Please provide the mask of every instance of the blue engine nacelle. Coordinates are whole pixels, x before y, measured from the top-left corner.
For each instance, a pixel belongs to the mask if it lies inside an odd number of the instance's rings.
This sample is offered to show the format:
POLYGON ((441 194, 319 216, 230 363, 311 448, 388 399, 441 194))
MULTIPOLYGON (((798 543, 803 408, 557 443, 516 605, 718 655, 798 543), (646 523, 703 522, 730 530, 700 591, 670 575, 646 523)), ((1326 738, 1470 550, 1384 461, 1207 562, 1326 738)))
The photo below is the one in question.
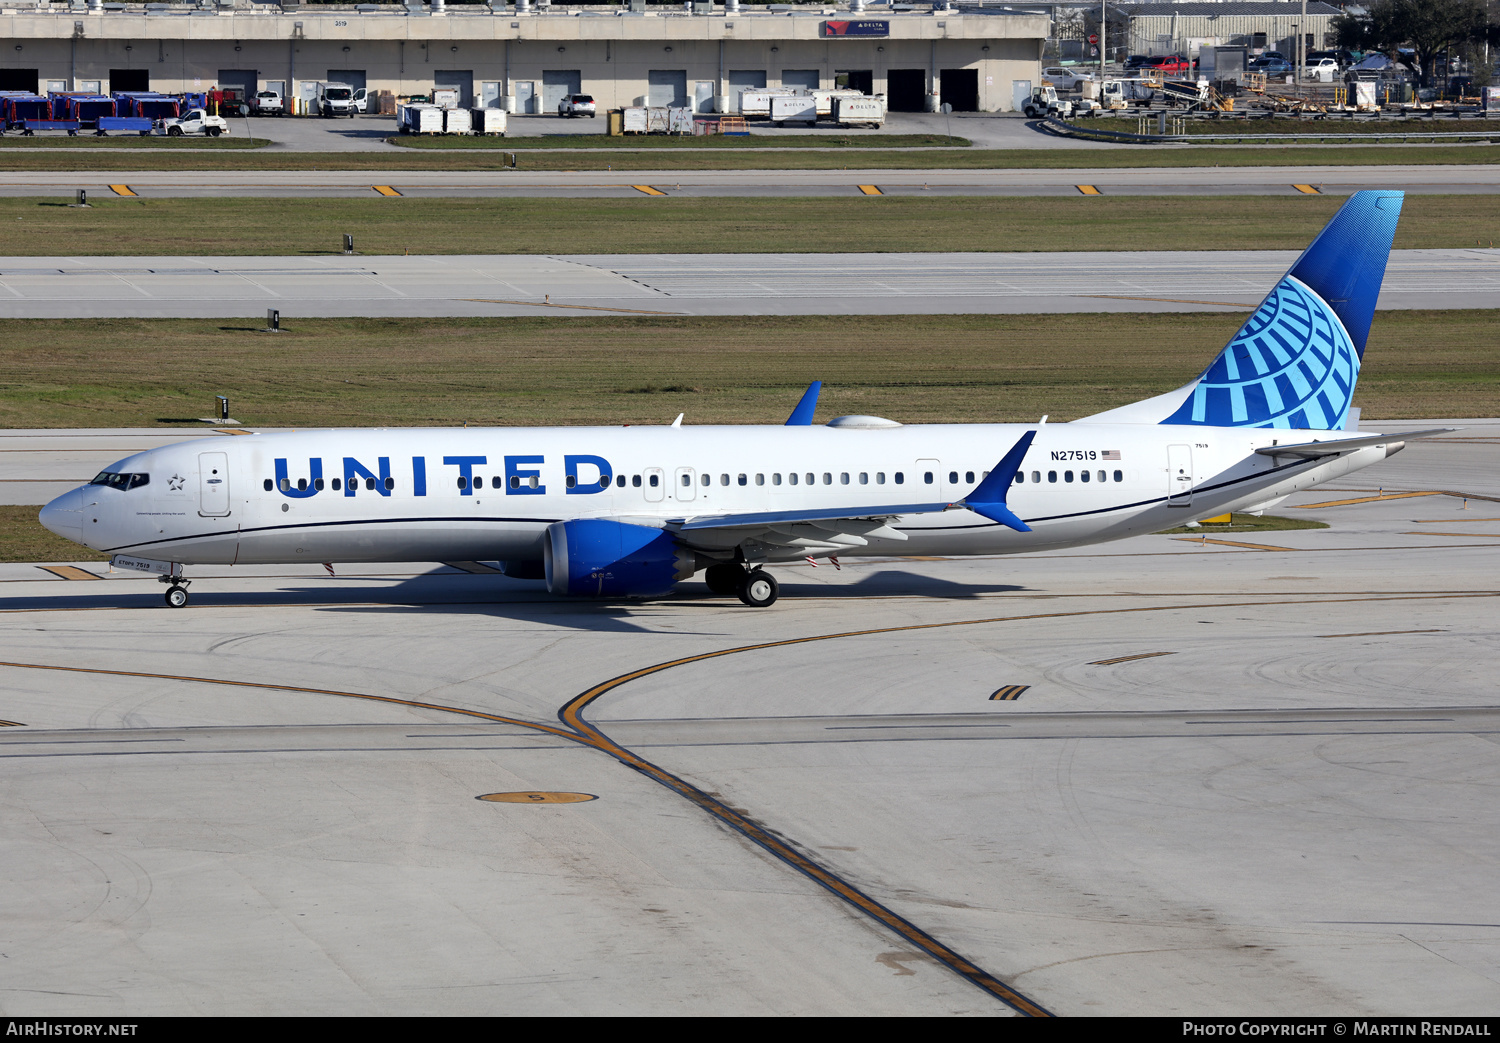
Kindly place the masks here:
POLYGON ((649 597, 669 593, 677 582, 691 578, 695 570, 694 553, 678 545, 671 533, 652 527, 598 519, 582 519, 554 523, 547 528, 544 544, 546 583, 550 593, 599 597, 649 597))

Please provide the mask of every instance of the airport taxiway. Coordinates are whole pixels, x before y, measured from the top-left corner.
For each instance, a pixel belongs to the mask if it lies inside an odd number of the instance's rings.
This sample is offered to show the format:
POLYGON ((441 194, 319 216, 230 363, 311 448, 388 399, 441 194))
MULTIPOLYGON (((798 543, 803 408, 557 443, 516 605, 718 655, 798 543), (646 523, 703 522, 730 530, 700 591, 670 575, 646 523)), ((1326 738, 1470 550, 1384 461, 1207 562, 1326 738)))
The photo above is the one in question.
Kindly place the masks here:
MULTIPOLYGON (((252 317, 276 307, 284 318, 482 316, 899 314, 1229 311, 1253 309, 1299 255, 1297 251, 807 254, 472 255, 265 257, 0 257, 0 316, 15 318, 128 317, 252 317)), ((1380 297, 1380 308, 1500 308, 1500 251, 1477 249, 1393 250, 1380 297)))
MULTIPOLYGON (((1499 851, 1496 553, 1500 553, 1500 421, 1412 421, 1464 429, 1285 503, 1275 513, 1330 522, 1326 530, 1148 536, 1083 550, 983 559, 861 561, 781 568, 783 600, 756 612, 688 584, 678 597, 645 603, 566 601, 474 565, 196 568, 191 607, 170 611, 152 579, 78 561, 77 574, 1 565, 0 836, 7 857, 5 1014, 1007 1013, 1015 1010, 923 947, 927 938, 1034 1006, 1056 1014, 1489 1014, 1500 1000, 1500 900, 1490 885, 1499 851), (476 801, 493 792, 588 794, 584 803, 476 801), (862 901, 895 914, 914 934, 890 929, 862 901)), ((89 467, 174 432, 32 432, 4 438, 0 477, 45 477, 51 465, 89 467)))

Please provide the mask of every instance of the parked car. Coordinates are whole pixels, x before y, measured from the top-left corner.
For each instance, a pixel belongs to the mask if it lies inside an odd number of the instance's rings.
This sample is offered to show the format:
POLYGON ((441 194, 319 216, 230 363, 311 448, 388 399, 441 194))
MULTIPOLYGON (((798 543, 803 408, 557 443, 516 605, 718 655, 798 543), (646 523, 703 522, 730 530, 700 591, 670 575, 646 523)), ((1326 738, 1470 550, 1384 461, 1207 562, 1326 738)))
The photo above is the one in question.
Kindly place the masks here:
POLYGON ((253 113, 260 116, 285 115, 286 111, 284 100, 278 92, 267 90, 256 93, 253 104, 253 113))
POLYGON ((1337 61, 1330 57, 1309 60, 1308 64, 1304 66, 1302 74, 1303 79, 1313 82, 1333 82, 1338 77, 1340 70, 1337 61))
POLYGON ((1283 58, 1268 58, 1263 56, 1251 62, 1248 67, 1249 71, 1265 74, 1269 76, 1283 76, 1292 73, 1292 65, 1283 58))
POLYGON ((1165 74, 1178 75, 1189 71, 1193 65, 1185 56, 1179 55, 1152 56, 1145 68, 1165 74))
POLYGON ((203 108, 196 108, 188 111, 180 117, 170 117, 156 121, 155 128, 168 136, 174 137, 197 134, 216 137, 228 131, 228 123, 223 117, 209 114, 203 108))
POLYGON ((1126 71, 1130 71, 1148 67, 1150 62, 1150 57, 1145 55, 1131 55, 1126 58, 1123 66, 1126 71))
POLYGON ((1059 90, 1077 90, 1082 83, 1094 81, 1094 74, 1078 71, 1064 67, 1048 67, 1043 70, 1043 81, 1052 85, 1059 90))
POLYGON ((559 102, 558 111, 559 116, 565 116, 569 118, 586 115, 592 118, 596 116, 596 106, 593 96, 584 94, 571 94, 563 97, 559 102))

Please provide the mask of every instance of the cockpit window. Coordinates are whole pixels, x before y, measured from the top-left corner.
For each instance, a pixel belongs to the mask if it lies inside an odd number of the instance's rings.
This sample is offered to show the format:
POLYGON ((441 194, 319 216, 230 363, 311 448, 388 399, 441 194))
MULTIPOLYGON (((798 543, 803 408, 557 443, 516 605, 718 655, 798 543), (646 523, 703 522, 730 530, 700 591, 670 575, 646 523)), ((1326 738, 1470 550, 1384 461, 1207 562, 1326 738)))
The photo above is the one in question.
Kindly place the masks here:
POLYGON ((144 486, 149 484, 149 473, 117 473, 104 471, 99 473, 92 481, 90 485, 105 485, 124 491, 144 486))

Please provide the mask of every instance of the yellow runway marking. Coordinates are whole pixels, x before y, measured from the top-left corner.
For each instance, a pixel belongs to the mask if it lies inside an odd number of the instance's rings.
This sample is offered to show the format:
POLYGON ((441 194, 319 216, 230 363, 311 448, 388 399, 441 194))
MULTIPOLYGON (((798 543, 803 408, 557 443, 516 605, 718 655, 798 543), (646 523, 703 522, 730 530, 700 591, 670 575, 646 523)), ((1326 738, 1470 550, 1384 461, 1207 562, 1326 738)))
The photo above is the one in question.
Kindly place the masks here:
POLYGON ((1291 186, 1302 194, 1315 195, 1321 195, 1321 190, 1315 186, 1304 184, 1295 184, 1291 186))
POLYGON ((1463 533, 1432 531, 1415 531, 1401 533, 1405 535, 1442 536, 1448 537, 1471 538, 1500 538, 1500 534, 1486 533, 1463 533))
POLYGON ((1200 544, 1214 544, 1261 551, 1295 551, 1295 548, 1235 541, 1205 537, 1180 537, 1172 537, 1175 540, 1200 544))
POLYGON ((254 433, 247 430, 225 428, 227 429, 215 429, 217 433, 233 436, 246 435, 250 435, 254 433))
POLYGON ((858 188, 862 194, 869 196, 879 196, 884 194, 876 185, 857 185, 858 188))
POLYGON ((74 566, 58 565, 44 565, 39 568, 66 580, 98 580, 102 577, 74 566))
POLYGON ((587 802, 598 799, 597 795, 575 792, 500 792, 480 795, 474 799, 484 801, 502 803, 535 804, 559 804, 587 802))
POLYGON ((401 197, 402 193, 390 186, 386 185, 377 185, 372 187, 375 192, 385 197, 401 197))
POLYGON ((990 697, 990 701, 1015 701, 1031 686, 1025 685, 1008 685, 997 690, 990 697))
POLYGON ((1324 635, 1317 635, 1318 638, 1339 638, 1373 636, 1428 633, 1446 633, 1444 629, 1411 630, 1375 632, 1324 635))
POLYGON ((1337 506, 1349 505, 1387 500, 1436 495, 1443 495, 1443 491, 1437 490, 1382 494, 1365 497, 1321 502, 1312 504, 1298 505, 1293 505, 1293 509, 1316 509, 1337 506))
POLYGON ((467 302, 518 305, 541 308, 553 308, 579 310, 591 310, 617 313, 672 316, 685 314, 678 312, 578 305, 516 300, 464 298, 467 302))
POLYGON ((466 573, 477 574, 501 574, 499 569, 475 561, 448 561, 441 563, 449 567, 466 573))
POLYGON ((117 196, 134 197, 138 194, 127 185, 117 184, 108 186, 117 196))
POLYGON ((1111 665, 1143 659, 1170 655, 1178 653, 1168 651, 1162 652, 1150 652, 1131 655, 1098 661, 1091 662, 1087 665, 1111 665))
POLYGON ((1102 194, 1094 185, 1076 185, 1077 190, 1084 195, 1088 195, 1097 196, 1102 194))
POLYGON ((666 193, 648 185, 631 185, 632 188, 644 194, 652 196, 665 196, 666 193))
POLYGON ((20 722, 6 721, 0 721, 0 727, 22 727, 25 725, 20 722))

